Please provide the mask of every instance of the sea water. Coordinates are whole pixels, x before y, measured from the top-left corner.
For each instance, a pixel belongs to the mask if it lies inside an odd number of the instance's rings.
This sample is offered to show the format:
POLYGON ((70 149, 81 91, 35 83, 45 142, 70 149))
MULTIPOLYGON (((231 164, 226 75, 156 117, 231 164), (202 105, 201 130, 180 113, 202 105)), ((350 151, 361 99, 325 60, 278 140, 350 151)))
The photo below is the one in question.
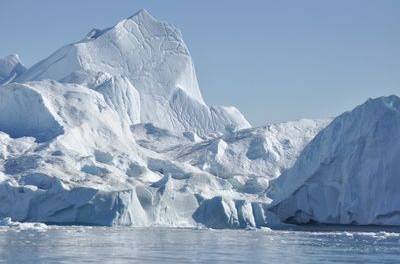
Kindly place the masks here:
POLYGON ((167 228, 116 228, 94 227, 67 227, 36 225, 26 226, 0 227, 0 262, 5 263, 152 263, 277 263, 281 264, 292 263, 400 263, 400 233, 389 231, 350 231, 270 230, 266 229, 250 230, 173 229, 167 228))

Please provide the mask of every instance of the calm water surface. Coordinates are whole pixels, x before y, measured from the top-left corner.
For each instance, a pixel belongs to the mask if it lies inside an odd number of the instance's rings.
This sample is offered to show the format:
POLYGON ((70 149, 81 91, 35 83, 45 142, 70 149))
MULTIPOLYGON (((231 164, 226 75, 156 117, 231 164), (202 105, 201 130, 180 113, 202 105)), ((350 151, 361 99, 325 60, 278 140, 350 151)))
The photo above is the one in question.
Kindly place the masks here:
POLYGON ((273 231, 263 230, 251 231, 174 229, 109 228, 93 227, 52 227, 43 228, 0 228, 0 262, 5 263, 80 263, 84 262, 101 263, 257 263, 277 263, 281 264, 292 263, 400 263, 400 233, 394 232, 351 232, 337 231, 333 232, 285 231, 273 231))

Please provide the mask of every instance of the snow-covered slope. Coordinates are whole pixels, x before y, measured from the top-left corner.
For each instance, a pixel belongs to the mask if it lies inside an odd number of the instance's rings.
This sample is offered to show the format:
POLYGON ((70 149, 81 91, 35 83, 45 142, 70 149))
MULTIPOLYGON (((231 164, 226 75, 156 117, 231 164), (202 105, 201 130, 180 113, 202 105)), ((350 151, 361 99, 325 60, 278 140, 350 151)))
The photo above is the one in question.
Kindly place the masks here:
POLYGON ((159 128, 149 123, 131 126, 132 132, 137 143, 142 147, 160 154, 171 160, 181 163, 189 164, 222 179, 228 180, 234 188, 241 192, 253 194, 264 192, 270 180, 279 176, 282 171, 292 166, 302 149, 318 132, 328 124, 330 120, 312 120, 305 119, 297 121, 271 124, 266 126, 241 130, 213 138, 202 140, 192 133, 178 133, 159 128))
POLYGON ((310 120, 304 119, 296 121, 272 124, 262 127, 246 129, 195 144, 180 147, 176 154, 176 159, 182 162, 189 162, 190 164, 219 177, 229 179, 242 191, 248 193, 256 193, 264 191, 270 180, 279 176, 282 171, 292 166, 300 152, 309 141, 324 127, 328 124, 330 120, 310 120))
POLYGON ((396 96, 390 96, 370 100, 351 111, 343 114, 337 118, 327 127, 319 133, 316 137, 304 150, 294 166, 274 182, 268 191, 268 195, 274 199, 275 206, 272 210, 283 220, 296 223, 304 223, 315 222, 329 224, 349 224, 400 225, 400 124, 400 98, 396 96))
POLYGON ((17 54, 13 54, 4 58, 0 58, 0 85, 3 85, 13 81, 16 78, 26 71, 25 67, 21 62, 18 55, 17 54))
POLYGON ((51 79, 66 83, 76 83, 86 86, 103 94, 107 103, 123 117, 128 119, 132 124, 149 122, 163 128, 178 131, 192 131, 204 136, 209 133, 217 131, 225 133, 226 127, 246 128, 250 126, 241 113, 234 107, 208 107, 204 102, 198 84, 193 64, 188 50, 179 31, 166 23, 157 21, 144 9, 129 18, 121 21, 114 26, 104 30, 94 29, 81 41, 65 46, 32 67, 26 72, 17 78, 17 82, 51 79))

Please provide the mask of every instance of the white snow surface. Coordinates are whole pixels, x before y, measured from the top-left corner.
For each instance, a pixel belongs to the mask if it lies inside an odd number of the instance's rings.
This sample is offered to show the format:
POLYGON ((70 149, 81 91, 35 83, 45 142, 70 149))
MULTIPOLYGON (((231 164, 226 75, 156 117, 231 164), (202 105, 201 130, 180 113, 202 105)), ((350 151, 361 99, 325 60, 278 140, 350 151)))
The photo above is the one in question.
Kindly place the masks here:
POLYGON ((126 118, 133 124, 149 122, 170 130, 189 131, 205 136, 216 131, 224 133, 226 128, 232 126, 238 129, 251 127, 240 112, 235 107, 208 107, 203 100, 198 84, 193 63, 180 31, 166 23, 157 21, 146 10, 141 10, 130 18, 122 20, 112 27, 104 30, 94 29, 81 41, 65 46, 34 66, 17 78, 17 82, 35 81, 49 79, 55 80, 65 83, 74 83, 86 86, 103 94, 107 103, 119 113, 122 117, 126 118))
POLYGON ((370 100, 351 111, 345 113, 338 117, 327 127, 320 132, 304 150, 293 167, 273 182, 267 193, 274 201, 273 211, 284 221, 296 223, 349 224, 370 225, 400 225, 400 194, 398 190, 400 183, 400 98, 394 95, 370 100))

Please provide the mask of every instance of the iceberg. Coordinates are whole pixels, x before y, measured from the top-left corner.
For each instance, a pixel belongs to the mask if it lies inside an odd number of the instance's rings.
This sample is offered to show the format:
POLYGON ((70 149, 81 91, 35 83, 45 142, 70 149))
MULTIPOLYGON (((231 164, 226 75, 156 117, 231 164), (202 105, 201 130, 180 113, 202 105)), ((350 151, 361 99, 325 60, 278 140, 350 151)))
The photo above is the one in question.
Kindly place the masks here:
POLYGON ((307 145, 292 168, 284 172, 280 177, 273 181, 267 192, 268 196, 273 200, 271 211, 275 212, 282 221, 301 224, 309 223, 359 225, 400 225, 400 195, 398 191, 400 166, 400 98, 394 95, 369 100, 351 111, 343 114, 336 118, 307 145))
POLYGON ((106 29, 93 29, 81 40, 63 47, 27 70, 15 54, 0 60, 0 215, 0 225, 9 226, 32 223, 111 226, 115 225, 224 228, 254 228, 278 225, 282 222, 295 223, 400 225, 397 173, 399 169, 400 98, 394 96, 374 99, 334 119, 313 120, 309 119, 269 124, 253 128, 238 109, 231 106, 208 106, 203 100, 190 54, 179 31, 168 23, 157 21, 144 9, 106 29))

